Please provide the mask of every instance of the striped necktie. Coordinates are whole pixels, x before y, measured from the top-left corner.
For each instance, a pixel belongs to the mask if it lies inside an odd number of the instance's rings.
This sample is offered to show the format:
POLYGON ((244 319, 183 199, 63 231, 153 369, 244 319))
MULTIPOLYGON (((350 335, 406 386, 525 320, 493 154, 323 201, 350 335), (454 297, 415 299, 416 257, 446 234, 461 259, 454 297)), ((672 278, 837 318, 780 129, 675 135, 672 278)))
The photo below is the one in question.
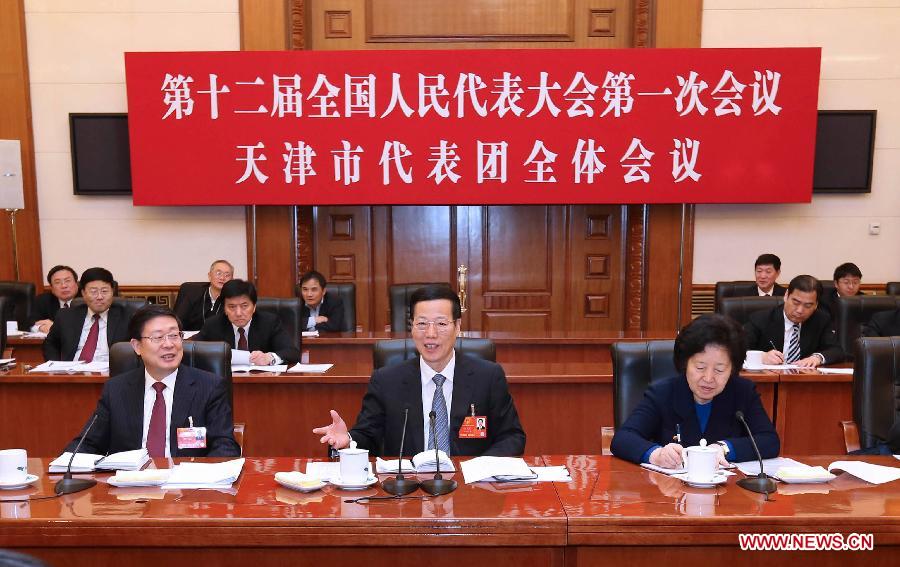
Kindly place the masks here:
MULTIPOLYGON (((436 374, 432 379, 436 387, 432 404, 432 409, 435 413, 435 430, 437 441, 437 448, 449 456, 450 452, 449 429, 449 420, 446 402, 442 387, 446 379, 442 374, 436 374)), ((432 437, 428 444, 428 449, 434 449, 435 441, 432 437)), ((431 432, 428 436, 431 437, 431 432)))
POLYGON ((794 323, 793 326, 789 346, 785 360, 786 363, 792 363, 796 361, 800 358, 800 323, 794 323))

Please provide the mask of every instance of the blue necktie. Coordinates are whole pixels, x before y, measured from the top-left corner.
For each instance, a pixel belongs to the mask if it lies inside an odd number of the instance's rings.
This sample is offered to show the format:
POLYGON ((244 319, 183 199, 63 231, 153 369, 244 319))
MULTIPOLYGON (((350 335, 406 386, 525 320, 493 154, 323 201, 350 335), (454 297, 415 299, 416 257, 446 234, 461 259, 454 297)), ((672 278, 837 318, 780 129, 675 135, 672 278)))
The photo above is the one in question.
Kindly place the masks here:
MULTIPOLYGON (((432 379, 436 386, 432 404, 432 409, 435 413, 435 429, 437 440, 437 448, 445 453, 449 456, 450 452, 449 429, 449 420, 446 402, 443 392, 442 386, 446 379, 442 374, 436 374, 432 379)), ((428 449, 434 449, 435 444, 434 439, 430 439, 428 445, 428 449)))

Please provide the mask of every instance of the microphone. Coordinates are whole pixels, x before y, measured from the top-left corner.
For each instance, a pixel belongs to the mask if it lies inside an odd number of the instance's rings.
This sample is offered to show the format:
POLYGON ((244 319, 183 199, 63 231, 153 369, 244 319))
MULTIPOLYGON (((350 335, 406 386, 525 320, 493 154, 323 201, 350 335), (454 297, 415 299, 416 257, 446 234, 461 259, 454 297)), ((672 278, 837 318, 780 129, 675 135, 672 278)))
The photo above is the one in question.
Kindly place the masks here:
POLYGON ((99 416, 95 411, 93 418, 83 434, 72 454, 65 473, 62 479, 57 482, 53 490, 57 496, 78 492, 89 488, 97 484, 97 481, 93 479, 73 479, 71 469, 75 456, 78 452, 84 440, 99 416))
POLYGON ((767 495, 777 491, 775 483, 764 471, 762 458, 756 442, 751 430, 745 419, 743 412, 739 410, 735 413, 736 419, 740 421, 746 430, 759 461, 760 473, 754 477, 748 477, 738 480, 737 484, 746 490, 767 495))
POLYGON ((405 479, 402 470, 402 464, 403 450, 408 419, 409 405, 404 406, 404 420, 400 443, 397 472, 396 477, 387 479, 382 482, 382 488, 389 494, 396 496, 404 496, 416 490, 420 484, 417 479, 405 479))
POLYGON ((421 486, 423 490, 430 495, 437 496, 450 493, 457 488, 457 481, 450 479, 443 479, 440 470, 440 462, 437 445, 436 432, 436 413, 432 410, 429 414, 430 422, 431 437, 434 443, 435 449, 436 472, 433 479, 422 481, 421 486))

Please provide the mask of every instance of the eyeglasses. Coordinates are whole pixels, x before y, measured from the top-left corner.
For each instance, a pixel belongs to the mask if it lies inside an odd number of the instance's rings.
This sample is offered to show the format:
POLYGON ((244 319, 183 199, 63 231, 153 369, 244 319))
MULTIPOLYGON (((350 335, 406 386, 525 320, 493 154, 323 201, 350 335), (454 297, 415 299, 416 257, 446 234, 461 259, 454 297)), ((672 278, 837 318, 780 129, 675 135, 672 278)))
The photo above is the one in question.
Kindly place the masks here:
POLYGON ((86 294, 92 297, 101 297, 108 296, 112 295, 113 291, 111 288, 101 289, 93 288, 91 289, 86 289, 84 290, 86 294))
POLYGON ((177 332, 164 335, 145 336, 141 336, 142 339, 146 339, 155 345, 159 345, 165 341, 168 340, 174 344, 180 343, 183 339, 183 332, 177 332))
POLYGON ((447 334, 453 326, 454 320, 443 319, 439 319, 434 321, 420 320, 413 322, 412 327, 419 332, 426 332, 429 326, 433 325, 436 331, 440 334, 447 334))
POLYGON ((233 275, 232 272, 226 272, 217 270, 213 272, 213 276, 217 278, 220 278, 225 277, 229 279, 231 279, 233 275))

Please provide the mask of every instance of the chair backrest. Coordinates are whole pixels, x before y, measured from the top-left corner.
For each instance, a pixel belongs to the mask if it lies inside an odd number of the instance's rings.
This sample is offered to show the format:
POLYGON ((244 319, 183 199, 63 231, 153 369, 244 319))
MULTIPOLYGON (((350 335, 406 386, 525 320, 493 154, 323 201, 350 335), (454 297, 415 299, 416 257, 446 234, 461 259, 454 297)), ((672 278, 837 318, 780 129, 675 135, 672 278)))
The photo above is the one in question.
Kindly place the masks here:
POLYGON ((894 310, 900 308, 900 296, 891 296, 861 295, 863 296, 839 297, 838 300, 834 324, 840 346, 848 355, 852 356, 856 339, 860 336, 862 326, 868 323, 874 314, 883 311, 894 310))
POLYGON ((33 307, 35 292, 35 283, 19 281, 0 281, 0 297, 7 297, 6 307, 7 321, 15 320, 20 330, 29 330, 27 328, 33 307))
POLYGON ((722 299, 719 313, 731 317, 743 326, 749 319, 750 315, 758 311, 769 310, 783 303, 783 298, 768 296, 764 297, 754 296, 748 296, 746 297, 728 297, 722 299))
MULTIPOLYGON (((373 365, 376 369, 397 364, 409 359, 414 358, 418 355, 413 339, 393 339, 377 341, 373 346, 373 365)), ((461 338, 456 339, 455 348, 458 353, 470 355, 481 359, 496 362, 496 349, 492 340, 479 338, 461 338)))
POLYGON ((296 347, 300 349, 301 343, 301 312, 303 304, 302 300, 298 298, 285 298, 259 297, 256 306, 257 310, 273 313, 279 318, 284 329, 293 340, 296 347))
POLYGON ((5 313, 7 298, 3 297, 0 297, 0 358, 3 358, 3 353, 6 347, 7 334, 6 327, 6 317, 5 313))
POLYGON ((209 285, 209 281, 205 281, 201 282, 184 282, 180 285, 174 305, 173 310, 177 312, 182 303, 203 293, 209 285))
POLYGON ((836 288, 834 281, 830 278, 828 278, 819 280, 822 285, 823 291, 823 297, 829 297, 836 288))
POLYGON ((886 294, 891 295, 900 295, 900 282, 886 282, 886 294))
POLYGON ((735 281, 724 281, 716 282, 715 289, 715 311, 721 314, 721 300, 728 297, 739 297, 744 296, 749 288, 755 285, 755 280, 737 280, 735 281))
MULTIPOLYGON (((344 324, 341 332, 352 332, 356 330, 356 284, 352 282, 343 282, 339 283, 331 282, 327 286, 327 294, 333 297, 340 297, 344 311, 344 324)), ((295 287, 295 295, 302 300, 302 295, 301 286, 298 282, 295 287)))
POLYGON ((677 375, 674 360, 674 340, 653 340, 651 341, 625 342, 613 343, 611 349, 614 395, 613 399, 614 423, 616 428, 620 427, 641 400, 646 389, 652 382, 677 375))
MULTIPOLYGON (((184 341, 183 346, 183 364, 213 373, 225 380, 227 388, 229 401, 233 405, 231 357, 231 348, 229 344, 222 342, 194 341, 184 341)), ((119 342, 112 345, 109 355, 110 371, 110 376, 115 376, 137 368, 144 368, 141 360, 135 353, 129 342, 119 342)))
POLYGON ((858 428, 861 449, 873 448, 879 441, 886 441, 890 430, 896 420, 900 419, 900 337, 860 337, 855 344, 855 358, 853 382, 853 416, 858 428))
POLYGON ((397 332, 410 331, 410 324, 409 301, 411 295, 417 290, 425 286, 432 285, 437 285, 451 287, 445 282, 427 282, 423 283, 417 283, 397 284, 389 286, 389 297, 391 325, 392 331, 397 332))
MULTIPOLYGON (((120 305, 125 309, 126 315, 129 320, 138 309, 148 304, 145 298, 127 297, 113 297, 113 304, 120 305)), ((73 299, 70 304, 72 307, 76 307, 84 303, 84 298, 79 296, 73 299)))

